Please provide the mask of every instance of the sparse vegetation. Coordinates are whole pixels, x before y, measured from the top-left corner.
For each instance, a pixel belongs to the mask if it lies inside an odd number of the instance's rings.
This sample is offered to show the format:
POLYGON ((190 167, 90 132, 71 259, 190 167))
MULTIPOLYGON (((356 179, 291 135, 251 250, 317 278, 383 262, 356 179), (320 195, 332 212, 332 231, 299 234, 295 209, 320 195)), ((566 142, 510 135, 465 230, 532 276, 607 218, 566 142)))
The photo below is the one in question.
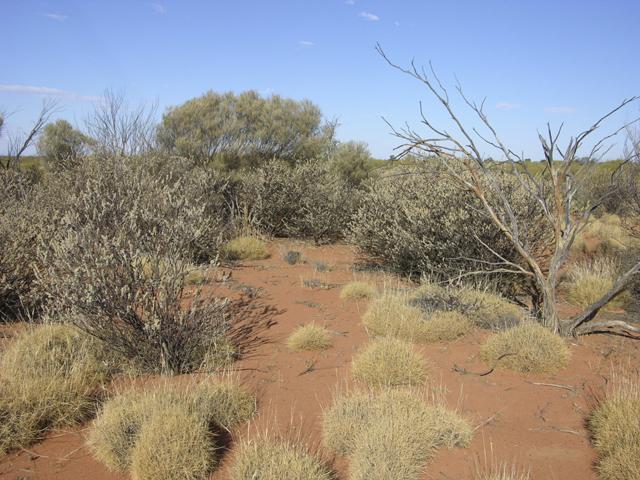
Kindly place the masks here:
POLYGON ((344 300, 352 300, 369 299, 374 297, 377 293, 376 288, 372 285, 366 282, 362 281, 353 281, 346 284, 342 289, 340 293, 340 298, 344 300))
POLYGON ((510 329, 491 335, 481 348, 481 357, 488 363, 526 373, 549 372, 555 372, 567 366, 570 355, 569 350, 563 339, 537 323, 527 322, 510 329))
POLYGON ((604 397, 591 415, 589 423, 593 439, 593 444, 600 457, 597 466, 598 473, 603 480, 618 480, 638 478, 640 474, 640 383, 636 375, 616 374, 608 386, 604 397))
POLYGON ((415 352, 410 344, 394 338, 384 337, 374 340, 363 348, 354 358, 352 364, 352 371, 354 379, 370 387, 378 387, 413 386, 423 384, 426 378, 426 371, 424 362, 421 356, 415 352))
POLYGON ((290 349, 300 351, 306 350, 313 351, 324 350, 331 347, 331 339, 330 334, 326 328, 312 323, 300 326, 288 337, 287 344, 290 349))
POLYGON ((269 253, 266 244, 260 238, 249 236, 235 238, 222 246, 222 252, 225 257, 230 260, 261 260, 269 257, 269 253))
POLYGON ((285 254, 283 256, 283 260, 287 263, 291 265, 294 265, 298 263, 301 259, 301 253, 297 251, 290 250, 285 254))
POLYGON ((252 480, 256 479, 267 480, 333 480, 335 476, 331 470, 321 459, 317 458, 308 452, 302 444, 287 441, 270 439, 265 437, 245 442, 239 446, 239 450, 235 455, 230 474, 230 480, 252 480))

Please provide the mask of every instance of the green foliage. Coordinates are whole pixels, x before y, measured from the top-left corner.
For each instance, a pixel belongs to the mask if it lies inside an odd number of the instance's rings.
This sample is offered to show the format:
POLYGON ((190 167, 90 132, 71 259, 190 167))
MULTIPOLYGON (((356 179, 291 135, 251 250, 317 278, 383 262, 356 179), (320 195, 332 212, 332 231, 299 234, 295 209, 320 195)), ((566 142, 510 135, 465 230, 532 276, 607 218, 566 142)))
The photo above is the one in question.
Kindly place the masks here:
POLYGON ((169 152, 194 159, 200 162, 215 162, 229 169, 234 169, 245 166, 255 166, 275 157, 291 164, 323 155, 333 141, 333 125, 323 123, 320 109, 309 101, 297 101, 274 95, 264 98, 254 91, 249 91, 236 95, 231 92, 220 94, 211 91, 179 106, 169 109, 164 115, 157 134, 159 144, 169 152))
POLYGON ((358 186, 369 177, 371 170, 370 164, 371 156, 366 144, 361 142, 346 142, 339 144, 331 158, 332 166, 343 179, 347 180, 350 184, 358 186))
POLYGON ((65 120, 61 120, 48 124, 44 129, 37 145, 39 154, 45 158, 50 169, 57 170, 68 168, 78 162, 84 154, 86 154, 88 139, 84 134, 73 128, 71 124, 65 120))

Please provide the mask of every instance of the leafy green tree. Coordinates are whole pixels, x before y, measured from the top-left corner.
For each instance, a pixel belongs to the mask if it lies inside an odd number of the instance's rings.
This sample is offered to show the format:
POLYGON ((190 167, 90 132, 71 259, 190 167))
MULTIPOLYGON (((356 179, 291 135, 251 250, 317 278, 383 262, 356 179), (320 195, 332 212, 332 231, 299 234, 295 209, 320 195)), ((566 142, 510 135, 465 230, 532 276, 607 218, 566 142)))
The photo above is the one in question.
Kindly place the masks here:
POLYGON ((371 156, 366 144, 362 142, 357 142, 351 141, 338 144, 332 157, 332 164, 338 174, 352 185, 357 186, 361 184, 369 175, 371 170, 370 165, 371 156))
POLYGON ((324 155, 333 143, 334 125, 323 121, 320 109, 308 100, 298 101, 274 95, 264 98, 254 91, 249 91, 236 95, 231 92, 220 94, 211 91, 171 109, 165 113, 158 129, 157 138, 159 145, 168 152, 197 160, 202 163, 215 162, 229 169, 258 165, 275 157, 291 164, 324 155))
POLYGON ((42 135, 38 141, 37 146, 40 155, 44 156, 49 166, 55 170, 63 169, 75 163, 87 152, 88 142, 87 137, 81 132, 73 128, 71 124, 65 120, 61 119, 47 125, 44 129, 42 135))

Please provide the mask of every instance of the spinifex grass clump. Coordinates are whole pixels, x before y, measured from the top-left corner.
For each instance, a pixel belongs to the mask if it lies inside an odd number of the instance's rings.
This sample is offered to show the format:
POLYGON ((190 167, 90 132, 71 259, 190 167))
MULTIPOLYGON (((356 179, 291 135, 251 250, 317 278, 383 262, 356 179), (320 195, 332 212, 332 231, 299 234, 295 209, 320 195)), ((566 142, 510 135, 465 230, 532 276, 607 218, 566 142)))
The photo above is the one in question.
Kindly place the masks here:
POLYGON ((251 236, 244 236, 232 240, 222 246, 222 252, 225 257, 230 260, 261 260, 269 257, 269 252, 265 243, 259 238, 251 236))
POLYGON ((637 376, 615 375, 609 385, 604 397, 589 419, 589 426, 592 433, 593 444, 600 457, 597 466, 598 473, 603 480, 619 480, 635 478, 640 478, 640 383, 637 376))
MULTIPOLYGON (((598 258, 594 260, 582 262, 575 265, 571 269, 566 287, 566 295, 569 302, 582 307, 586 307, 600 299, 602 296, 612 288, 619 274, 620 266, 617 262, 609 258, 598 258)), ((604 309, 620 308, 624 306, 629 302, 630 296, 628 292, 623 292, 605 306, 604 309)))
POLYGON ((416 353, 411 345, 401 340, 388 337, 384 337, 374 340, 356 355, 352 363, 352 371, 354 379, 370 387, 391 386, 410 386, 423 384, 426 378, 426 373, 424 361, 420 355, 416 353))
POLYGON ((165 383, 146 390, 132 390, 116 396, 106 403, 91 427, 89 438, 89 443, 94 456, 113 471, 124 472, 129 470, 149 472, 138 478, 160 478, 152 476, 153 464, 157 463, 155 470, 161 472, 174 472, 168 478, 201 478, 216 466, 217 458, 211 453, 216 449, 215 438, 220 429, 229 430, 252 417, 256 410, 255 398, 235 385, 216 381, 205 381, 195 386, 180 387, 165 383), (165 428, 169 423, 175 427, 171 432, 165 428), (180 470, 184 476, 171 476, 180 470), (167 455, 158 455, 163 451, 167 455))
POLYGON ((481 348, 481 358, 492 365, 497 365, 525 373, 554 372, 566 367, 570 356, 569 350, 564 340, 558 335, 541 325, 533 322, 527 322, 507 330, 491 335, 481 348))
POLYGON ((323 440, 326 447, 333 451, 350 457, 350 478, 359 480, 370 479, 419 479, 427 461, 439 447, 468 446, 472 436, 472 430, 469 424, 456 414, 439 405, 426 405, 417 393, 410 390, 386 389, 376 394, 365 392, 337 398, 329 409, 325 411, 323 421, 323 440))
POLYGON ((374 297, 377 293, 376 288, 372 285, 366 282, 360 281, 353 281, 346 284, 342 289, 340 293, 340 298, 344 300, 350 300, 369 299, 374 297))
POLYGON ((310 453, 301 445, 297 442, 279 441, 270 439, 265 436, 243 443, 236 454, 231 468, 230 480, 334 480, 335 476, 329 467, 320 459, 310 453))
POLYGON ((290 349, 300 351, 306 350, 311 351, 323 350, 331 347, 331 336, 327 329, 321 326, 311 323, 299 327, 288 337, 287 344, 290 349))
POLYGON ((65 325, 42 325, 29 330, 7 347, 0 359, 0 454, 17 448, 26 447, 40 438, 47 430, 71 426, 87 419, 94 413, 104 385, 122 359, 112 357, 100 342, 71 326, 65 325))

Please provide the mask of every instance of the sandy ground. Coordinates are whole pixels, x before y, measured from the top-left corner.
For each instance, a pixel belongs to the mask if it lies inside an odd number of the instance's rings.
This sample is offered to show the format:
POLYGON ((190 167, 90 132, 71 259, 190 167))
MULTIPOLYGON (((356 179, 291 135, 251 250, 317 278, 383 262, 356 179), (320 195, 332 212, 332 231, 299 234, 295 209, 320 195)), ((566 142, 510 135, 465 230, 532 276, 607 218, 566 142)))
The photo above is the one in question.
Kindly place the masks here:
MULTIPOLYGON (((339 299, 339 286, 352 280, 366 278, 378 284, 397 286, 400 280, 379 274, 356 273, 353 269, 354 255, 350 247, 342 245, 319 247, 293 241, 277 241, 271 247, 271 259, 241 264, 233 268, 230 279, 215 290, 219 294, 254 289, 263 305, 270 306, 271 328, 260 331, 249 354, 234 365, 234 373, 245 386, 257 394, 260 413, 252 424, 234 433, 236 440, 259 431, 301 439, 319 450, 321 413, 336 393, 349 388, 350 364, 353 355, 368 339, 360 320, 367 302, 345 302, 339 299), (293 353, 285 346, 286 338, 297 326, 310 322, 324 325, 333 333, 333 347, 321 353, 293 353), (288 249, 302 251, 304 263, 289 265, 281 259, 288 249), (324 262, 332 266, 329 272, 316 272, 315 262, 324 262), (305 280, 319 280, 322 286, 313 288, 305 285, 305 280)), ((633 341, 613 336, 594 336, 571 343, 571 359, 569 367, 555 375, 525 375, 499 369, 484 377, 461 374, 453 370, 454 363, 473 372, 487 368, 478 358, 479 347, 489 333, 478 331, 462 340, 418 347, 428 361, 431 383, 446 389, 446 398, 450 407, 456 408, 477 427, 470 449, 440 450, 425 470, 424 479, 471 479, 478 470, 493 462, 509 462, 530 469, 533 479, 587 480, 596 478, 593 469, 594 455, 585 426, 585 419, 610 375, 612 366, 638 362, 639 348, 633 341)), ((127 477, 112 474, 92 458, 85 446, 86 426, 70 432, 54 432, 45 440, 27 450, 12 454, 0 460, 0 479, 113 480, 127 477)), ((232 443, 213 479, 226 479, 226 468, 234 456, 232 443)), ((347 479, 348 464, 344 458, 331 458, 340 479, 347 479)))

